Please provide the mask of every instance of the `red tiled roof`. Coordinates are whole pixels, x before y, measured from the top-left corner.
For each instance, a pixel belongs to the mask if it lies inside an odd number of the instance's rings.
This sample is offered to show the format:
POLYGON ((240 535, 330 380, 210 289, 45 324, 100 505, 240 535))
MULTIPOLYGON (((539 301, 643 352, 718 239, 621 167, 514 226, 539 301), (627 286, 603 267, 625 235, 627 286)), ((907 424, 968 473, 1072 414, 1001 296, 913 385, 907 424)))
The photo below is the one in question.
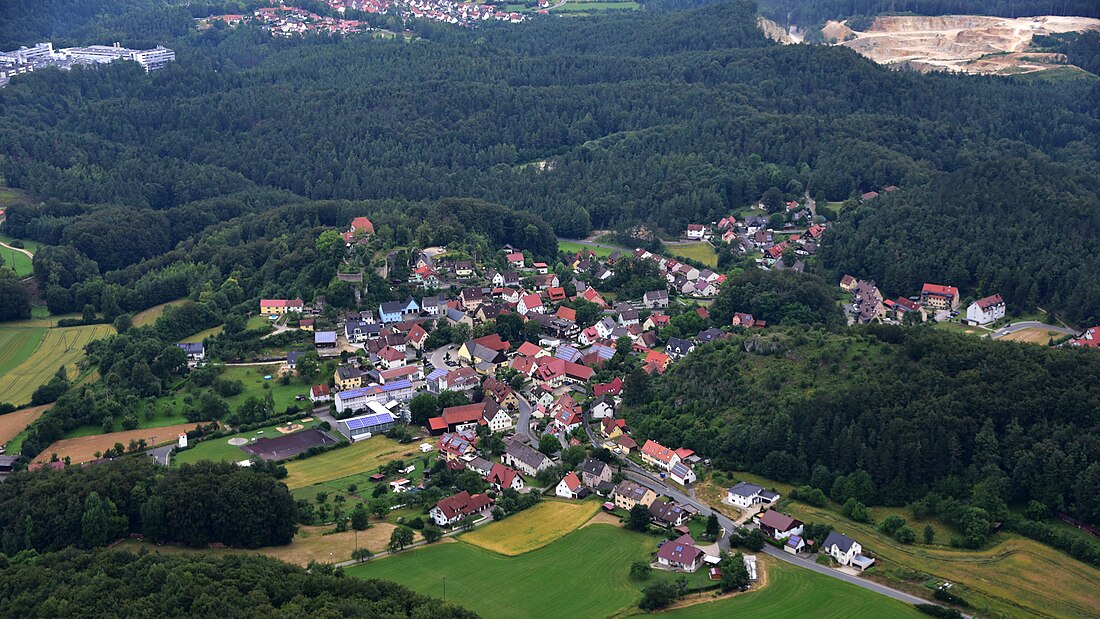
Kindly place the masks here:
POLYGON ((669 463, 676 452, 652 440, 647 440, 642 448, 642 452, 662 462, 669 463))
POLYGON ((952 296, 957 298, 959 294, 957 287, 934 284, 924 283, 922 290, 922 295, 927 294, 942 296, 952 296))
POLYGON ((356 217, 351 222, 351 229, 357 232, 361 232, 370 234, 374 234, 375 231, 374 226, 370 219, 366 217, 356 217))
POLYGON ((489 402, 482 402, 480 403, 444 408, 442 412, 442 419, 449 425, 453 425, 463 423, 470 423, 481 419, 489 402))
POLYGON ((986 310, 996 305, 1005 304, 1002 298, 998 293, 979 300, 975 303, 983 310, 986 310))
POLYGON ((440 509, 446 518, 450 520, 458 516, 466 516, 477 512, 492 504, 492 500, 487 496, 483 494, 470 495, 466 490, 436 503, 436 507, 440 509))
POLYGON ((575 472, 571 471, 566 474, 563 480, 570 491, 574 491, 581 486, 581 482, 575 472))

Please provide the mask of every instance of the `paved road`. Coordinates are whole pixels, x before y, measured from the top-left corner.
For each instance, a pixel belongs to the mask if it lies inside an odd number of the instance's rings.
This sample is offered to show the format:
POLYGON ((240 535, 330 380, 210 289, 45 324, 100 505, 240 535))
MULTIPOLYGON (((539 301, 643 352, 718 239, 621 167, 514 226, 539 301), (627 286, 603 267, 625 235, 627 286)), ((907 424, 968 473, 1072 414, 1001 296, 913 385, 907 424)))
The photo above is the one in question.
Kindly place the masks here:
POLYGON ((1039 328, 1067 335, 1080 335, 1080 331, 1060 326, 1052 325, 1036 321, 1023 321, 1008 325, 995 331, 990 337, 997 338, 1022 330, 1032 328, 1039 328))
POLYGON ((155 448, 147 452, 154 460, 157 463, 164 466, 169 466, 171 453, 176 445, 174 443, 155 448))
POLYGON ((516 392, 519 414, 515 434, 531 441, 530 424, 533 407, 522 394, 516 392))
POLYGON ((456 354, 459 347, 453 344, 450 344, 431 351, 428 355, 428 360, 435 369, 445 369, 449 371, 458 368, 456 354), (455 367, 451 367, 446 365, 445 357, 446 353, 451 353, 453 362, 457 363, 455 367))

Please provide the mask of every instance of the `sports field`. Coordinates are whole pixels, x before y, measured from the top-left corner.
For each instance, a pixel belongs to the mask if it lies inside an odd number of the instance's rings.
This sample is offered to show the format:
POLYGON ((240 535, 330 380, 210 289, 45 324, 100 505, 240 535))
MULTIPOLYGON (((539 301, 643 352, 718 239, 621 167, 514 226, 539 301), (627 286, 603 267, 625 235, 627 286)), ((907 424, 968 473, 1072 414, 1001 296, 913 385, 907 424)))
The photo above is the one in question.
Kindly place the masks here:
POLYGON ((599 503, 592 501, 578 501, 570 502, 555 500, 544 500, 536 505, 514 516, 479 528, 462 536, 462 541, 508 556, 514 556, 540 548, 557 540, 578 528, 592 517, 600 508, 599 503))
POLYGON ((131 440, 146 439, 148 447, 177 441, 178 434, 194 429, 197 424, 187 423, 159 428, 143 429, 62 439, 50 445, 36 458, 35 462, 49 461, 53 453, 63 460, 67 456, 71 458, 72 463, 86 462, 95 459, 95 451, 102 452, 114 447, 117 442, 127 447, 131 440))
POLYGON ((838 580, 758 554, 758 559, 767 571, 767 584, 760 589, 731 597, 668 611, 661 616, 679 619, 724 619, 730 617, 756 617, 801 619, 807 617, 818 619, 904 619, 924 616, 910 605, 838 580))
POLYGON ((40 406, 23 409, 6 414, 0 415, 0 446, 4 445, 18 435, 32 423, 40 417, 45 410, 52 407, 53 403, 40 406))
MULTIPOLYGON (((244 451, 238 446, 230 444, 228 440, 236 438, 243 438, 250 441, 254 438, 269 438, 283 436, 276 428, 283 424, 276 424, 255 430, 195 443, 195 447, 183 451, 172 457, 172 464, 192 463, 204 460, 238 462, 249 458, 249 454, 244 451)), ((317 422, 301 424, 308 429, 320 424, 317 422)))
POLYGON ((445 583, 447 599, 476 612, 487 619, 609 617, 635 604, 640 597, 638 585, 628 577, 631 562, 648 558, 655 549, 656 538, 609 525, 598 524, 582 528, 549 545, 515 557, 507 557, 464 542, 430 546, 347 568, 348 575, 361 578, 379 578, 396 581, 424 594, 441 597, 445 583))
POLYGON ((402 458, 403 454, 412 452, 419 457, 420 453, 414 444, 403 445, 385 436, 375 436, 345 447, 302 460, 297 460, 286 463, 288 476, 283 480, 291 490, 376 469, 386 462, 402 458))
POLYGON ((77 363, 84 358, 84 347, 89 342, 115 333, 111 325, 91 325, 86 326, 48 329, 36 328, 27 329, 9 326, 0 327, 0 340, 10 337, 12 342, 17 342, 18 349, 14 354, 10 354, 0 346, 0 395, 0 400, 19 405, 29 402, 35 389, 49 380, 62 365, 66 366, 70 380, 76 378, 78 371, 77 363), (29 343, 39 337, 38 343, 30 354, 25 354, 29 343))
POLYGON ((183 298, 158 305, 139 312, 133 316, 132 321, 133 326, 144 326, 153 324, 164 312, 167 307, 181 304, 186 301, 183 298))
POLYGON ((708 242, 700 242, 698 243, 676 244, 670 244, 666 245, 666 249, 669 254, 683 258, 693 259, 712 267, 717 266, 717 256, 712 245, 708 242))
POLYGON ((243 549, 222 549, 192 548, 168 545, 160 545, 134 540, 126 540, 111 548, 136 552, 144 549, 153 554, 189 554, 202 553, 221 556, 228 555, 260 554, 305 567, 311 560, 323 563, 333 563, 351 560, 352 551, 357 547, 366 548, 377 553, 385 550, 395 525, 384 523, 377 523, 365 531, 325 534, 332 530, 332 526, 301 526, 291 543, 285 546, 266 547, 253 550, 243 549))

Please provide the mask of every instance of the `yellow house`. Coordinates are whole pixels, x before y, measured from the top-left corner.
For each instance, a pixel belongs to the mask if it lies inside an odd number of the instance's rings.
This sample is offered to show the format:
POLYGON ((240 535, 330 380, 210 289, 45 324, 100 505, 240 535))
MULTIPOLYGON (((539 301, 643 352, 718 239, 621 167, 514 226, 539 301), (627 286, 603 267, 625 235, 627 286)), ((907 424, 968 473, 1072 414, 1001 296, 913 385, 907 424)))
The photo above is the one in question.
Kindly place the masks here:
POLYGON ((342 391, 359 388, 363 386, 362 378, 363 374, 357 367, 351 366, 339 366, 334 373, 334 382, 338 390, 342 391))
POLYGON ((314 332, 314 319, 303 319, 299 321, 299 329, 305 331, 314 332))
POLYGON ((651 489, 629 480, 622 480, 615 488, 612 494, 614 498, 614 502, 616 506, 625 510, 630 510, 636 505, 640 504, 648 507, 656 500, 657 496, 655 492, 651 489))

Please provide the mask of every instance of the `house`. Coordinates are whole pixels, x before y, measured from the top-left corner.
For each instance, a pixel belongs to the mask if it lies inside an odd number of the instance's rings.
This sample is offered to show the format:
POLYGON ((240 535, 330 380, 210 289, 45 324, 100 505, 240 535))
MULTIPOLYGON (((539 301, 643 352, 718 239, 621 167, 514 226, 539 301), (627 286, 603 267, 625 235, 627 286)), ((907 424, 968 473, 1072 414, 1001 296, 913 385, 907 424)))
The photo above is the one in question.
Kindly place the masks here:
POLYGON ((754 505, 763 504, 771 505, 781 498, 779 494, 757 485, 745 482, 741 482, 727 490, 727 496, 725 502, 743 509, 751 509, 754 505))
POLYGON ((1006 305, 1002 298, 998 293, 978 300, 970 304, 967 309, 966 319, 970 324, 979 325, 984 325, 997 321, 1005 316, 1006 305))
POLYGON ((622 419, 606 418, 601 422, 601 433, 605 438, 614 439, 623 434, 626 428, 626 421, 622 419))
POLYGON ((474 273, 474 269, 473 262, 469 260, 459 260, 454 263, 454 272, 457 277, 462 278, 470 278, 474 273))
POLYGON ((672 480, 682 485, 686 486, 696 481, 696 476, 692 468, 687 465, 683 462, 678 462, 672 466, 669 472, 669 475, 672 480))
POLYGON ((706 227, 701 224, 688 224, 685 236, 691 240, 703 240, 706 232, 706 227))
POLYGON ((540 471, 553 465, 552 461, 539 451, 515 438, 505 440, 506 450, 502 458, 503 463, 514 468, 527 475, 534 476, 540 471))
POLYGON ((680 526, 691 519, 691 513, 686 510, 681 506, 673 502, 658 499, 653 501, 648 507, 651 521, 658 526, 666 528, 680 526))
POLYGON ((441 527, 454 525, 466 517, 482 514, 492 506, 493 502, 489 497, 483 494, 470 495, 466 490, 437 502, 429 513, 434 522, 441 527))
POLYGON ((560 497, 573 499, 582 497, 580 495, 585 489, 575 472, 569 471, 557 485, 555 489, 555 494, 560 497))
MULTIPOLYGON (((544 275, 548 274, 548 264, 544 262, 534 262, 532 266, 536 273, 544 275)), ((552 285, 558 285, 556 283, 552 285)))
POLYGON ((456 326, 460 324, 464 324, 472 328, 474 325, 474 320, 469 315, 462 311, 457 309, 448 307, 443 313, 444 316, 447 322, 450 326, 456 326))
POLYGON ((669 299, 667 290, 658 290, 647 292, 643 295, 643 304, 648 309, 658 309, 667 308, 669 303, 669 299))
POLYGON ((753 519, 759 524, 762 531, 767 535, 777 540, 781 540, 793 535, 802 535, 803 531, 803 523, 800 521, 782 513, 769 509, 763 515, 753 519))
POLYGON ((514 252, 507 255, 506 259, 511 267, 516 268, 520 268, 524 267, 525 263, 524 255, 520 252, 514 252))
POLYGON ((869 323, 876 320, 881 321, 886 315, 887 309, 880 291, 872 281, 860 280, 852 294, 853 307, 856 321, 860 323, 869 323))
POLYGON ((652 489, 632 481, 626 480, 622 480, 615 488, 612 493, 616 506, 622 509, 628 510, 632 509, 635 505, 641 504, 648 508, 657 498, 656 494, 652 489))
MULTIPOLYGON (((469 459, 476 453, 476 449, 474 445, 474 438, 477 436, 471 432, 442 433, 439 444, 439 450, 446 460, 451 461, 455 461, 460 460, 465 461, 469 459)), ((430 422, 442 418, 434 418, 430 421, 429 426, 436 425, 430 422)), ((442 426, 446 429, 446 424, 442 426)))
POLYGON ((806 546, 805 542, 800 535, 790 535, 787 539, 783 546, 784 551, 790 554, 799 554, 806 546))
POLYGON ((595 488, 602 482, 610 482, 612 478, 612 472, 611 468, 607 463, 591 458, 587 458, 581 463, 582 480, 583 484, 590 488, 595 488))
POLYGON ((195 343, 177 343, 175 346, 183 350, 189 363, 196 363, 205 359, 205 350, 203 342, 197 342, 195 343))
POLYGON ((673 358, 681 358, 693 351, 695 347, 693 342, 679 338, 674 337, 670 337, 667 342, 665 350, 668 355, 673 358))
POLYGON ((586 288, 579 296, 584 300, 596 304, 602 308, 606 308, 607 304, 604 300, 594 288, 586 288))
POLYGON ((449 372, 444 368, 434 370, 427 378, 429 392, 438 393, 445 391, 464 391, 472 389, 480 384, 480 379, 475 369, 468 367, 463 367, 449 372))
POLYGON ((1100 326, 1087 329, 1082 335, 1070 341, 1070 345, 1079 347, 1092 348, 1100 347, 1100 326))
POLYGON ((846 292, 850 292, 854 290, 856 286, 858 280, 849 274, 845 274, 840 281, 840 288, 846 292))
MULTIPOLYGON (((488 425, 488 419, 495 417, 499 409, 491 399, 478 403, 444 408, 441 416, 433 419, 442 419, 443 425, 449 433, 475 428, 479 425, 488 425)), ((438 422, 431 427, 438 427, 438 422)))
POLYGON ((703 564, 706 556, 705 552, 696 547, 694 539, 690 535, 686 534, 674 540, 663 544, 657 551, 657 563, 670 569, 693 573, 699 569, 703 564))
POLYGON ((617 377, 608 383, 596 384, 593 388, 593 393, 596 398, 604 395, 618 396, 621 392, 623 387, 623 382, 621 378, 617 377))
POLYGON ((513 409, 519 406, 518 398, 514 391, 508 384, 493 377, 488 377, 482 385, 485 395, 493 400, 499 407, 513 409))
POLYGON ((464 360, 472 365, 487 364, 494 367, 506 362, 507 358, 504 351, 506 348, 499 350, 481 343, 476 340, 469 340, 462 345, 456 353, 459 358, 464 360))
POLYGON ((604 419, 613 417, 615 412, 615 405, 611 397, 606 395, 599 398, 590 406, 589 413, 590 418, 595 419, 604 419))
POLYGON ((925 283, 922 288, 920 299, 921 305, 927 307, 938 310, 953 310, 957 308, 960 302, 958 288, 951 286, 925 283))
POLYGON ((406 336, 405 343, 417 350, 423 350, 424 345, 429 336, 428 332, 418 323, 411 328, 406 336))
POLYGON ((378 351, 377 356, 384 368, 389 369, 402 366, 406 364, 406 354, 394 347, 386 346, 378 351))
POLYGON ((375 229, 370 219, 366 217, 362 216, 353 219, 350 224, 349 233, 357 237, 371 235, 375 234, 375 229))
POLYGON ((862 547, 858 542, 836 531, 831 531, 820 547, 821 551, 832 557, 841 565, 857 567, 862 571, 874 564, 875 560, 862 555, 862 547))
POLYGON ((364 374, 357 366, 348 365, 337 367, 334 373, 334 383, 339 391, 361 388, 363 385, 363 378, 364 374))
POLYGON ((641 457, 643 461, 659 469, 667 471, 671 470, 672 466, 680 461, 679 456, 676 455, 675 451, 652 440, 647 440, 643 446, 641 452, 641 457))
POLYGON ((663 373, 667 368, 670 357, 665 353, 653 350, 649 350, 646 354, 643 365, 643 370, 650 374, 655 373, 663 373))
POLYGON ((311 402, 315 403, 322 402, 328 402, 332 400, 332 396, 328 384, 321 384, 311 387, 310 398, 311 402))
POLYGON ((381 384, 402 380, 418 381, 424 379, 422 369, 417 365, 406 365, 377 372, 377 381, 381 384))
POLYGON ((422 312, 427 314, 433 317, 438 316, 446 309, 446 302, 443 296, 431 296, 422 298, 421 307, 422 312))
POLYGON ((620 327, 621 326, 626 327, 639 324, 639 315, 638 310, 634 309, 631 305, 624 303, 616 304, 616 319, 620 327))
POLYGON ((517 313, 523 316, 533 313, 537 313, 541 314, 545 312, 545 306, 543 305, 541 297, 538 294, 532 293, 521 297, 516 309, 517 313))
POLYGON ((494 463, 485 479, 495 491, 502 491, 509 488, 517 491, 522 490, 525 484, 521 475, 513 469, 498 463, 494 463))
POLYGON ((753 315, 745 313, 734 313, 731 323, 732 326, 739 326, 747 328, 751 328, 756 325, 756 321, 753 315))
POLYGON ((670 318, 668 315, 661 313, 651 313, 642 324, 643 331, 649 331, 670 325, 670 318))
POLYGON ((370 339, 376 339, 379 335, 382 329, 381 325, 377 324, 370 324, 365 322, 354 320, 350 320, 345 323, 344 329, 345 331, 345 337, 349 343, 361 343, 370 339))
POLYGON ((723 339, 727 337, 725 333, 719 329, 713 327, 700 331, 695 338, 702 344, 708 343, 719 339, 723 339))
POLYGON ((483 411, 482 417, 489 428, 491 432, 502 432, 514 427, 514 422, 511 416, 492 399, 488 399, 481 403, 486 405, 483 411))
POLYGON ((867 201, 875 198, 879 195, 876 191, 872 191, 861 194, 861 201, 867 201))
POLYGON ((313 332, 315 327, 315 319, 301 319, 299 322, 299 329, 304 331, 313 332))
POLYGON ((263 316, 274 316, 283 315, 289 313, 301 313, 304 307, 304 302, 300 299, 287 300, 285 299, 262 299, 260 302, 260 314, 263 316))
POLYGON ((381 322, 386 324, 400 322, 419 314, 420 308, 416 301, 409 296, 405 301, 394 301, 381 303, 379 307, 379 318, 381 322))
POLYGON ((291 350, 293 351, 288 351, 286 358, 285 367, 290 370, 296 370, 298 361, 301 356, 305 354, 303 351, 291 350))

